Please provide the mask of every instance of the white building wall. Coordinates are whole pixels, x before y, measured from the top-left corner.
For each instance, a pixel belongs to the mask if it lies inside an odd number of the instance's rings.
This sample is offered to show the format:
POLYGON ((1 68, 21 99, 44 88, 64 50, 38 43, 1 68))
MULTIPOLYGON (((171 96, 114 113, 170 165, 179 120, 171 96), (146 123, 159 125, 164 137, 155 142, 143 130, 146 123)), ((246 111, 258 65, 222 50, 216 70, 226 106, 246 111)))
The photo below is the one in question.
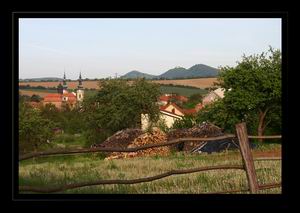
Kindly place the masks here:
MULTIPOLYGON (((172 127, 175 121, 179 119, 183 119, 180 116, 176 117, 170 116, 166 114, 160 113, 159 118, 160 120, 164 121, 166 125, 168 128, 172 127)), ((142 130, 146 130, 149 126, 150 124, 149 120, 149 116, 146 114, 142 114, 141 117, 141 128, 142 130)))

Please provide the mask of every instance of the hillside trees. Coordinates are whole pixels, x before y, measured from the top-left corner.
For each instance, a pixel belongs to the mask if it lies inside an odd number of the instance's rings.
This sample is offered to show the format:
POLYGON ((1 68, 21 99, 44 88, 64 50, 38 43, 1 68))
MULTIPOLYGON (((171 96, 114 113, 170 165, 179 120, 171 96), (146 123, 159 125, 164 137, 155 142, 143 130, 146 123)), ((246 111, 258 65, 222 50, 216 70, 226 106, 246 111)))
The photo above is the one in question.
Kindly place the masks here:
POLYGON ((219 85, 225 89, 225 98, 219 102, 214 104, 199 114, 199 120, 201 120, 206 116, 209 120, 213 120, 218 123, 222 123, 223 127, 227 127, 227 124, 232 124, 238 121, 247 121, 252 125, 256 125, 256 129, 259 136, 264 135, 267 127, 271 125, 280 132, 281 120, 281 52, 270 47, 268 51, 260 54, 251 55, 247 57, 244 55, 236 67, 222 67, 219 78, 219 85))
POLYGON ((159 86, 153 83, 148 82, 144 79, 139 79, 134 81, 130 84, 125 81, 117 79, 113 79, 109 80, 103 81, 100 84, 101 90, 99 90, 97 94, 84 100, 83 106, 84 116, 87 124, 88 136, 91 143, 99 142, 115 132, 122 129, 140 127, 141 118, 141 114, 148 114, 151 121, 156 122, 158 118, 159 109, 156 102, 160 94, 159 86))

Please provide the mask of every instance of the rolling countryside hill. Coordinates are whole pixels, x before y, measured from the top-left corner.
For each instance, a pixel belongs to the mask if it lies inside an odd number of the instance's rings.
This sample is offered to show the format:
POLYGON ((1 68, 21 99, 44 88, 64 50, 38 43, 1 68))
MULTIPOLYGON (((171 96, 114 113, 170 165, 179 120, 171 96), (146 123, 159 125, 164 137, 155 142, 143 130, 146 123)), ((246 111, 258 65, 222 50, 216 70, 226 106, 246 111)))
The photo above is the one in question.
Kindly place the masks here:
POLYGON ((126 79, 143 78, 143 77, 147 79, 180 79, 195 78, 214 77, 218 76, 219 70, 215 68, 202 64, 197 64, 187 69, 183 67, 176 67, 168 70, 162 74, 157 76, 144 73, 137 71, 132 71, 120 77, 126 79))
POLYGON ((122 76, 121 77, 121 78, 126 79, 142 78, 148 79, 152 79, 156 77, 157 77, 157 76, 144 73, 137 71, 134 70, 134 71, 129 72, 126 74, 122 76))

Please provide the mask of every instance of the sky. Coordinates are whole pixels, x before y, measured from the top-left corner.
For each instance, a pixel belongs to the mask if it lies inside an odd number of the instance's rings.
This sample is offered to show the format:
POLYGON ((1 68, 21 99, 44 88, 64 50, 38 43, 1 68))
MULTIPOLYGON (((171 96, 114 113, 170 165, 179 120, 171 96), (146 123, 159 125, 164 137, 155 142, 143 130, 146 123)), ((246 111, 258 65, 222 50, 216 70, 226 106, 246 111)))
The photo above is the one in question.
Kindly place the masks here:
POLYGON ((211 19, 205 18, 138 18, 126 18, 71 19, 45 18, 41 19, 23 18, 19 20, 19 78, 63 77, 64 70, 68 79, 78 79, 80 70, 83 78, 103 78, 117 75, 119 76, 133 70, 155 75, 161 74, 169 69, 179 66, 188 68, 196 64, 204 64, 217 68, 221 66, 235 66, 243 54, 250 55, 267 51, 270 46, 281 50, 281 19, 277 18, 248 19, 222 18, 211 19))

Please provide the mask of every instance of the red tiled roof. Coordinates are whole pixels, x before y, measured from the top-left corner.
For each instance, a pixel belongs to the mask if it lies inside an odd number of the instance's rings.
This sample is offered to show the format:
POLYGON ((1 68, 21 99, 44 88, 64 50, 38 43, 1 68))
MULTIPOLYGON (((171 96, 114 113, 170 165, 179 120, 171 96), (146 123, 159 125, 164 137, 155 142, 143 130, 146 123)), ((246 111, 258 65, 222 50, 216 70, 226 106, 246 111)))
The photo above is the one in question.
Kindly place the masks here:
MULTIPOLYGON (((161 105, 160 110, 168 112, 173 114, 175 114, 171 112, 166 110, 165 109, 171 105, 179 111, 183 113, 184 115, 183 109, 182 109, 177 105, 174 103, 170 103, 164 106, 162 106, 161 105)), ((175 115, 177 115, 176 113, 175 115)))
POLYGON ((196 114, 195 113, 197 112, 196 109, 183 109, 183 113, 186 115, 196 114))
POLYGON ((159 100, 162 101, 169 101, 170 97, 171 96, 167 96, 163 95, 159 97, 159 100))
POLYGON ((178 114, 175 114, 172 112, 166 110, 166 108, 170 106, 171 105, 175 108, 181 112, 185 115, 189 115, 194 114, 197 112, 196 108, 194 109, 183 109, 174 103, 170 103, 164 106, 160 106, 160 111, 163 111, 176 115, 178 114))
POLYGON ((44 97, 44 102, 61 102, 62 100, 62 95, 60 94, 49 94, 44 97))
POLYGON ((164 110, 170 105, 168 104, 164 106, 160 106, 160 110, 164 110))
POLYGON ((172 98, 176 99, 180 101, 184 102, 188 101, 188 98, 184 96, 178 95, 176 95, 168 96, 163 95, 159 97, 159 100, 162 101, 168 101, 172 98))
POLYGON ((173 98, 174 98, 181 101, 185 102, 188 101, 188 98, 184 96, 178 95, 177 96, 173 96, 173 98))
POLYGON ((75 102, 77 101, 76 97, 77 96, 72 93, 69 93, 65 94, 49 94, 44 97, 44 102, 62 102, 63 98, 64 97, 68 97, 68 102, 75 102))
POLYGON ((163 110, 161 110, 159 111, 167 113, 175 116, 172 117, 177 116, 182 117, 182 116, 169 111, 163 110))

